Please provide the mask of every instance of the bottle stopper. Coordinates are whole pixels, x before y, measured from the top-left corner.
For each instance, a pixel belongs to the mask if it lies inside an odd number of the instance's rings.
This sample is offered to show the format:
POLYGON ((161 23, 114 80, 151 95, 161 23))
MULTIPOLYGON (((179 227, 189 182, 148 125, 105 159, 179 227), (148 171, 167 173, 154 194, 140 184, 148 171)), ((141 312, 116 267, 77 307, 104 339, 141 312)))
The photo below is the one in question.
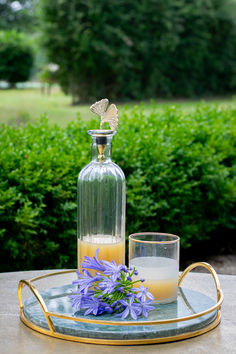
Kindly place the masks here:
POLYGON ((106 98, 96 102, 92 105, 91 104, 90 110, 101 117, 100 128, 101 131, 104 123, 108 123, 110 127, 111 130, 114 131, 117 129, 118 123, 118 110, 115 104, 111 104, 108 108, 109 100, 106 98))
POLYGON ((98 151, 99 153, 98 158, 99 162, 104 162, 104 153, 106 146, 107 142, 107 138, 106 133, 116 132, 115 131, 118 125, 118 110, 115 104, 111 104, 108 108, 109 100, 106 98, 101 100, 94 103, 90 108, 91 111, 101 117, 100 128, 100 130, 97 130, 96 142, 98 146, 98 151), (109 124, 111 130, 102 130, 104 122, 109 124))

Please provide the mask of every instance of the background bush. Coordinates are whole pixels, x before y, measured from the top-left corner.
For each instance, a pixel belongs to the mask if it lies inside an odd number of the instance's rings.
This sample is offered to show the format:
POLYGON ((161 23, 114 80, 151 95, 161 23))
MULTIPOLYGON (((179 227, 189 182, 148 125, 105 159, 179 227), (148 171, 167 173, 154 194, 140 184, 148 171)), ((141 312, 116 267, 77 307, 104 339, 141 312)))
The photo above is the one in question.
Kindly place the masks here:
POLYGON ((72 94, 74 103, 78 101, 89 101, 99 97, 106 97, 124 99, 135 99, 155 97, 182 97, 210 95, 220 95, 236 91, 236 25, 235 20, 236 4, 234 0, 142 0, 136 1, 130 0, 104 1, 88 0, 51 0, 42 0, 41 19, 42 23, 41 27, 44 34, 44 44, 47 50, 49 60, 60 65, 60 82, 65 91, 72 94))
POLYGON ((18 82, 23 82, 28 80, 30 76, 31 71, 33 64, 33 51, 28 41, 24 35, 13 31, 1 31, 0 34, 0 80, 4 80, 8 82, 12 87, 18 82))
MULTIPOLYGON (((127 181, 127 234, 139 231, 158 231, 175 233, 181 236, 182 247, 186 248, 195 242, 210 238, 214 241, 220 235, 225 241, 236 224, 233 211, 235 200, 235 121, 236 107, 223 108, 201 104, 196 110, 186 113, 174 107, 167 108, 160 112, 154 103, 149 111, 145 105, 124 110, 120 120, 119 131, 113 142, 113 160, 121 166, 125 173, 127 181)), ((49 126, 45 118, 35 123, 17 127, 2 125, 0 131, 0 249, 1 271, 46 268, 76 267, 76 184, 78 173, 83 166, 90 161, 90 139, 86 133, 87 129, 98 127, 98 121, 84 122, 80 119, 64 128, 49 126)))

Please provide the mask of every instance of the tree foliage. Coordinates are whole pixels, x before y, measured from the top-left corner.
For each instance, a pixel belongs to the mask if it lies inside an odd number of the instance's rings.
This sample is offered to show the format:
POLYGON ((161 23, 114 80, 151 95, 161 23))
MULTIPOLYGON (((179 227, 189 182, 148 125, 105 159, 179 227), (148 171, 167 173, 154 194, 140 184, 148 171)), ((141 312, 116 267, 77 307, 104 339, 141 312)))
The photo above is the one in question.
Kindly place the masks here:
POLYGON ((41 18, 44 35, 44 43, 47 49, 50 61, 57 63, 60 67, 60 82, 65 91, 73 94, 74 101, 83 100, 89 100, 109 95, 110 98, 133 99, 147 98, 159 96, 188 96, 222 94, 233 91, 236 86, 236 31, 235 20, 232 15, 235 11, 235 2, 220 0, 143 0, 137 1, 129 0, 105 1, 85 0, 42 0, 41 18))
POLYGON ((0 30, 14 30, 24 32, 30 32, 36 28, 37 21, 37 17, 35 11, 37 0, 17 0, 19 1, 11 0, 2 0, 0 3, 0 30))
POLYGON ((30 76, 31 71, 33 64, 33 53, 32 49, 27 40, 22 34, 11 31, 2 31, 0 34, 0 80, 4 80, 8 82, 12 87, 18 82, 23 82, 28 80, 30 76))

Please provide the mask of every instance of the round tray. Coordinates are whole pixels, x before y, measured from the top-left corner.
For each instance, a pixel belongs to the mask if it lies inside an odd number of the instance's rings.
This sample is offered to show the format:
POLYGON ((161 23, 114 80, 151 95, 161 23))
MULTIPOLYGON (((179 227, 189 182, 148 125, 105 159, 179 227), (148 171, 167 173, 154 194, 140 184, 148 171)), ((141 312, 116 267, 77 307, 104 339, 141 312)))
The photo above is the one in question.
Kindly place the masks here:
POLYGON ((20 315, 22 320, 26 325, 35 330, 44 334, 63 339, 88 343, 120 345, 158 343, 179 340, 196 336, 204 333, 216 327, 220 321, 220 309, 223 299, 223 295, 216 272, 209 264, 203 262, 193 264, 186 269, 181 275, 179 279, 179 285, 177 301, 170 304, 155 304, 156 309, 150 312, 148 319, 142 318, 135 321, 129 320, 124 321, 109 314, 98 316, 83 316, 82 312, 74 313, 71 303, 68 297, 76 287, 72 285, 65 285, 60 287, 52 288, 39 292, 32 283, 37 280, 51 276, 76 271, 61 271, 52 273, 28 280, 21 280, 19 284, 18 292, 20 307, 20 315), (207 296, 199 292, 179 287, 187 273, 197 266, 202 266, 208 269, 213 277, 216 285, 217 293, 217 303, 207 296), (34 295, 26 300, 23 306, 21 298, 21 293, 23 285, 27 285, 34 295))

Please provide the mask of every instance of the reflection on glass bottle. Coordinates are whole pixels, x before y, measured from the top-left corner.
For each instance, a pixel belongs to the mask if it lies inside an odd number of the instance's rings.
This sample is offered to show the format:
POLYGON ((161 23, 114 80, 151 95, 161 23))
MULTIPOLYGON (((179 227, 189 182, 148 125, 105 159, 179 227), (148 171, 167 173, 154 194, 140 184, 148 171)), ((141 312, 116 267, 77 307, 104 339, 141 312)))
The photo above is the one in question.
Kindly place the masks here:
POLYGON ((124 264, 125 260, 125 177, 123 171, 116 164, 112 162, 112 137, 117 133, 111 130, 91 130, 87 132, 92 138, 92 161, 82 169, 78 178, 78 269, 84 256, 93 257, 99 247, 99 259, 104 259, 109 261, 114 260, 115 262, 124 264))

